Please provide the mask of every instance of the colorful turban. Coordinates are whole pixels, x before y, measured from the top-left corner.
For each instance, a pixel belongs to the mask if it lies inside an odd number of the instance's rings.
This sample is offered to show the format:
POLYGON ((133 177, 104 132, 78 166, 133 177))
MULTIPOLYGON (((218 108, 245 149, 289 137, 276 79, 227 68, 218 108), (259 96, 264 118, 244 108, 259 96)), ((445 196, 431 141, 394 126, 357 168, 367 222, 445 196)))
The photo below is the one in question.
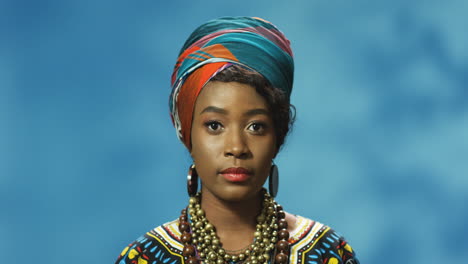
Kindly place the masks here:
POLYGON ((196 100, 201 90, 208 81, 219 72, 231 65, 236 64, 259 73, 267 79, 273 87, 282 90, 289 100, 292 88, 294 65, 289 40, 272 24, 265 20, 253 17, 225 17, 212 20, 198 27, 189 37, 180 51, 171 79, 172 91, 170 98, 170 105, 171 117, 179 137, 189 150, 191 149, 191 127, 193 113, 196 100))

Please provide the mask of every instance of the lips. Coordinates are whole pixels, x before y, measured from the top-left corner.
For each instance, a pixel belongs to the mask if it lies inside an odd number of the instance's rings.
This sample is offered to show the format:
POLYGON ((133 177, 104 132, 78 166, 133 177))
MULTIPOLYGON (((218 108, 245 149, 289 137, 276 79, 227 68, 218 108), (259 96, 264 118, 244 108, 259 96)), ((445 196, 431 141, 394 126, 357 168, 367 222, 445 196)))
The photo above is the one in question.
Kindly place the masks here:
POLYGON ((227 181, 232 182, 243 182, 249 179, 250 178, 252 173, 247 169, 242 167, 231 167, 233 168, 228 168, 220 172, 227 181))

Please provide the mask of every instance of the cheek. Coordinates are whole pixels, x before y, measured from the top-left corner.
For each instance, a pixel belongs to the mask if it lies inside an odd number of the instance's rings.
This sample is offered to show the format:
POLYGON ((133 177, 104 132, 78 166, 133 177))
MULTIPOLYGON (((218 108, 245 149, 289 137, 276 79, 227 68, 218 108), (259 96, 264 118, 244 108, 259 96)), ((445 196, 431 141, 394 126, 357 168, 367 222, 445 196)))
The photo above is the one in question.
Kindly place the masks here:
MULTIPOLYGON (((205 132, 200 129, 192 130, 192 144, 191 155, 195 162, 196 163, 201 163, 196 161, 205 161, 212 160, 217 157, 219 150, 220 144, 219 140, 217 141, 215 137, 211 137, 205 132)), ((208 163, 207 161, 202 163, 208 163)))
POLYGON ((269 172, 271 165, 272 160, 275 156, 276 151, 275 142, 273 139, 265 141, 257 142, 256 142, 252 148, 254 155, 255 157, 256 155, 257 164, 263 171, 267 171, 269 172))

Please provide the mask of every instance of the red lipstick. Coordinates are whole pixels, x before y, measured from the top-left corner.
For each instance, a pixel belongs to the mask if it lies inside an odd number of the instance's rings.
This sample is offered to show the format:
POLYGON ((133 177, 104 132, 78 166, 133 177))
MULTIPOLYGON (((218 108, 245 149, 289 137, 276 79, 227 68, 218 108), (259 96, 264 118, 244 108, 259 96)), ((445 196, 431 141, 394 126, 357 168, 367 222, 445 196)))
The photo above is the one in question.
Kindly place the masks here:
POLYGON ((232 168, 228 168, 220 172, 227 181, 232 182, 243 182, 247 180, 251 176, 251 172, 248 170, 244 168, 240 167, 234 168, 236 167, 230 167, 232 168))

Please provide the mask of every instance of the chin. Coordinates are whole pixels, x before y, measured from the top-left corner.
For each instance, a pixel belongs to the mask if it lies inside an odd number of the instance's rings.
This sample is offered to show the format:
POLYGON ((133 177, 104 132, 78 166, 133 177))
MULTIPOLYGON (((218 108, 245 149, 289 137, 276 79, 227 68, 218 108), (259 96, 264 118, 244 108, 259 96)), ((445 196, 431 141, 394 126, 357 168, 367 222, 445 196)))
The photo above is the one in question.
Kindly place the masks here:
POLYGON ((239 202, 251 200, 251 199, 256 197, 256 195, 260 192, 261 188, 261 187, 257 188, 253 188, 250 186, 238 185, 234 185, 232 186, 226 186, 223 188, 217 190, 214 194, 217 198, 226 202, 239 202))

